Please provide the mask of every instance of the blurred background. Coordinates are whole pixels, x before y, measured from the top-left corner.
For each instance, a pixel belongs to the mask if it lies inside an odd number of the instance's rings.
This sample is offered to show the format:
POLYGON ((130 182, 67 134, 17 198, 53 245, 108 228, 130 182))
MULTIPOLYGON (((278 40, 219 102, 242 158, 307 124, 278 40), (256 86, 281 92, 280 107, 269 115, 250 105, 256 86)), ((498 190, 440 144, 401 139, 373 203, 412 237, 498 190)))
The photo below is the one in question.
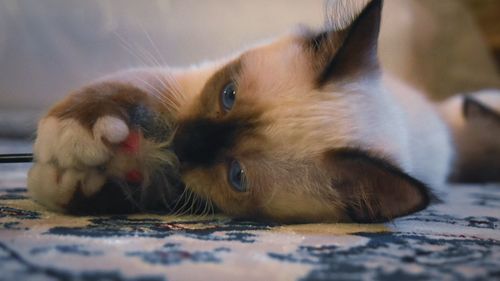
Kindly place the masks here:
MULTIPOLYGON (((319 28, 324 24, 325 2, 321 0, 203 0, 18 0, 0 0, 0 137, 32 137, 37 119, 49 106, 69 92, 105 74, 129 67, 164 65, 182 66, 217 58, 259 40, 266 39, 291 30, 300 24, 319 28)), ((385 68, 426 92, 434 99, 442 99, 453 94, 500 86, 499 72, 500 50, 500 0, 386 0, 383 17, 380 51, 381 60, 385 68)))

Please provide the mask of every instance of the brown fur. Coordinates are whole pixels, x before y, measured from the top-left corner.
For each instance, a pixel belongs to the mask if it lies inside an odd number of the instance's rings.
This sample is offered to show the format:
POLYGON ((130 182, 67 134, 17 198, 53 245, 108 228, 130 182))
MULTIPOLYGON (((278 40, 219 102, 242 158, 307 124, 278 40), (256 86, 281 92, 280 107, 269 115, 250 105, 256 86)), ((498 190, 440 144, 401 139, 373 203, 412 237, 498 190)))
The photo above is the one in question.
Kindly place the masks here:
POLYGON ((464 120, 464 127, 460 130, 454 130, 457 150, 457 158, 455 163, 454 172, 449 179, 454 182, 495 182, 500 181, 500 149, 498 135, 500 131, 500 113, 496 111, 487 104, 480 101, 472 96, 464 96, 462 103, 462 113, 464 120))
MULTIPOLYGON (((122 119, 132 130, 141 131, 139 142, 140 150, 136 153, 123 153, 122 148, 117 144, 112 144, 104 138, 100 139, 112 152, 114 158, 96 167, 90 167, 97 170, 99 174, 107 175, 108 179, 99 192, 89 197, 84 195, 80 187, 83 182, 77 182, 77 186, 71 200, 60 207, 72 213, 95 213, 128 212, 140 210, 150 210, 168 207, 172 202, 163 202, 165 194, 174 200, 180 193, 183 186, 179 183, 178 172, 173 166, 177 161, 168 150, 170 137, 165 135, 170 130, 175 110, 160 102, 149 93, 129 83, 117 82, 103 82, 91 85, 73 93, 53 107, 48 113, 46 118, 56 117, 60 120, 76 120, 92 137, 94 133, 92 129, 99 118, 105 116, 112 116, 122 119), (137 168, 144 177, 143 182, 139 184, 130 184, 124 181, 123 176, 124 171, 129 171, 137 168), (136 113, 137 109, 148 112, 140 112, 141 118, 146 120, 137 120, 136 113), (168 185, 169 189, 161 189, 161 185, 168 185)), ((55 159, 51 159, 50 164, 56 166, 58 170, 56 183, 60 183, 60 178, 68 167, 61 167, 55 159)), ((82 169, 82 163, 78 163, 78 169, 82 169)))
POLYGON ((331 187, 338 191, 346 207, 346 211, 352 220, 360 222, 369 222, 384 221, 399 215, 412 213, 423 208, 429 203, 430 199, 426 186, 406 175, 393 165, 379 157, 374 157, 362 151, 349 149, 347 150, 335 150, 325 153, 325 161, 330 170, 332 181, 331 187))
MULTIPOLYGON (((151 98, 151 93, 121 84, 97 84, 71 96, 48 114, 61 119, 75 119, 90 129, 101 115, 109 115, 121 118, 131 126, 129 108, 142 104, 168 118, 172 114, 177 126, 172 142, 167 141, 177 155, 180 175, 188 191, 214 204, 228 215, 286 222, 354 221, 361 222, 382 222, 426 208, 430 196, 424 184, 405 173, 404 146, 388 137, 399 124, 386 125, 389 116, 399 116, 381 86, 376 51, 382 1, 374 0, 347 26, 330 28, 316 35, 306 34, 292 34, 272 43, 251 49, 228 61, 210 68, 171 72, 185 98, 177 101, 178 107, 170 108, 151 98), (237 160, 244 172, 246 189, 235 189, 229 178, 230 166, 237 160), (237 86, 235 105, 229 109, 221 105, 221 94, 225 85, 232 82, 237 86)), ((149 174, 162 170, 157 163, 144 169, 149 174)), ((145 152, 141 149, 140 157, 147 158, 162 151, 145 152)), ((111 161, 120 162, 120 154, 114 154, 111 161)))
MULTIPOLYGON (((256 217, 287 222, 336 221, 353 220, 363 222, 383 221, 422 209, 429 203, 426 187, 384 160, 376 160, 372 157, 360 157, 361 161, 343 158, 329 153, 356 143, 333 142, 314 137, 324 134, 323 130, 335 130, 327 125, 321 126, 314 121, 314 108, 308 109, 308 105, 318 105, 331 98, 332 93, 313 92, 319 85, 341 90, 346 79, 359 79, 359 75, 368 76, 377 72, 376 49, 373 45, 378 35, 380 12, 380 1, 374 1, 365 9, 354 23, 347 29, 328 31, 312 37, 309 33, 287 38, 271 45, 257 48, 243 54, 234 61, 208 79, 193 107, 187 110, 192 115, 179 117, 179 129, 174 139, 174 147, 183 146, 176 152, 183 166, 182 177, 187 187, 208 200, 212 201, 226 213, 237 216, 256 217), (250 133, 232 134, 227 136, 231 141, 230 145, 221 139, 221 132, 207 122, 197 127, 191 124, 205 120, 219 124, 235 119, 246 120, 240 116, 253 116, 250 133), (234 191, 227 179, 229 159, 238 159, 243 165, 250 190, 246 192, 234 191), (217 100, 222 89, 229 81, 235 81, 238 87, 237 101, 233 109, 225 114, 217 100), (276 69, 271 73, 278 84, 265 84, 273 80, 262 77, 267 69, 276 69), (296 73, 300 80, 285 80, 278 75, 296 73), (221 150, 212 146, 203 146, 199 149, 197 143, 217 143, 225 148, 221 150), (217 152, 208 156, 210 163, 199 157, 207 151, 217 152), (287 85, 303 88, 294 92, 288 92, 287 85), (186 160, 186 152, 194 153, 186 160), (351 190, 346 190, 345 183, 349 183, 351 190), (326 154, 327 161, 321 156, 326 154)), ((238 125, 244 129, 247 123, 238 125)))
POLYGON ((223 117, 226 113, 222 107, 219 95, 217 95, 228 82, 234 80, 240 75, 241 67, 241 63, 239 59, 229 63, 212 75, 210 79, 205 84, 202 90, 195 106, 188 110, 189 113, 194 115, 198 114, 213 118, 223 117))
POLYGON ((68 96, 67 98, 60 102, 49 111, 48 116, 52 116, 63 119, 71 118, 79 121, 86 129, 91 129, 99 117, 108 115, 118 117, 130 124, 128 110, 140 104, 144 104, 159 111, 168 112, 170 111, 161 108, 159 103, 155 103, 149 98, 147 93, 140 89, 131 85, 113 82, 94 84, 68 96))
POLYGON ((377 72, 379 65, 377 58, 377 44, 373 45, 372 42, 377 40, 379 32, 380 26, 381 9, 373 6, 382 5, 376 1, 372 1, 361 13, 353 24, 337 31, 328 31, 317 34, 306 34, 305 39, 305 45, 311 55, 312 68, 317 73, 317 85, 320 87, 333 81, 340 81, 343 79, 351 79, 363 75, 370 75, 377 72))

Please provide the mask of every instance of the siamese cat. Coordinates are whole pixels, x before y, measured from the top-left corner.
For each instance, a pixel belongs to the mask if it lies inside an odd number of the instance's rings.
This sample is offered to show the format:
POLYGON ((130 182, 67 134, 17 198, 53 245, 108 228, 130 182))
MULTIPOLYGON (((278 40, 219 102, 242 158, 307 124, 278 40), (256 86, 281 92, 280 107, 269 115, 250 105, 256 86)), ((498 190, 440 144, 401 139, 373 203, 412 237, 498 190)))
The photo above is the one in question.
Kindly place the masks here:
POLYGON ((377 43, 381 18, 382 0, 374 0, 368 3, 361 1, 338 1, 328 28, 321 31, 301 30, 221 60, 183 69, 165 68, 131 70, 106 77, 72 94, 57 104, 40 120, 34 150, 36 161, 29 173, 28 185, 32 198, 53 210, 109 210, 118 202, 134 201, 141 207, 165 204, 175 212, 182 205, 196 204, 190 200, 181 199, 198 198, 206 210, 213 207, 231 216, 289 223, 304 222, 383 222, 424 209, 434 197, 430 187, 441 188, 450 172, 453 150, 451 136, 436 107, 420 93, 381 70, 377 57, 377 43))
POLYGON ((455 141, 456 152, 456 159, 454 163, 453 171, 450 177, 450 181, 455 182, 500 182, 500 91, 491 89, 489 90, 483 90, 472 94, 455 96, 442 103, 441 108, 442 113, 445 120, 449 125, 455 141))

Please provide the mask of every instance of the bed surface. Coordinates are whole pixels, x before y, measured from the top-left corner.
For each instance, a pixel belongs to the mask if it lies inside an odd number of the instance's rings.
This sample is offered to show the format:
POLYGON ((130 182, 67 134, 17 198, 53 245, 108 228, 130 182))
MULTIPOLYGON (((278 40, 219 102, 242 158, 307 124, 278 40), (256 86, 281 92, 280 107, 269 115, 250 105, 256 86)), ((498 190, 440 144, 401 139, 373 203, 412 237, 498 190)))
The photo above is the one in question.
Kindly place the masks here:
MULTIPOLYGON (((180 217, 146 214, 122 216, 73 217, 47 211, 30 200, 26 193, 26 174, 29 164, 4 165, 0 163, 0 280, 390 280, 500 280, 500 185, 475 185, 451 186, 445 203, 433 206, 417 214, 396 220, 388 224, 361 225, 349 224, 277 225, 233 220, 223 217, 180 217)), ((0 153, 29 151, 29 143, 0 140, 0 153)))

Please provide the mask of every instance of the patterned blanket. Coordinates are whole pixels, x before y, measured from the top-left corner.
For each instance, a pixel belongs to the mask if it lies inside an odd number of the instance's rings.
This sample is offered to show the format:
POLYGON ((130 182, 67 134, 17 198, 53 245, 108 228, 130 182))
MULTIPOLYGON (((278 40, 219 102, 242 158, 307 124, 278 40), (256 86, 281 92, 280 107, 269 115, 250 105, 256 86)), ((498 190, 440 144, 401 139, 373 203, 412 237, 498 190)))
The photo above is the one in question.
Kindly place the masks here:
POLYGON ((28 165, 21 164, 11 165, 1 164, 0 169, 0 280, 243 280, 500 280, 500 185, 468 186, 450 186, 445 202, 414 215, 402 218, 384 225, 332 224, 279 225, 235 220, 221 216, 205 217, 174 216, 151 214, 116 216, 75 217, 50 212, 27 198, 25 184, 28 165))

